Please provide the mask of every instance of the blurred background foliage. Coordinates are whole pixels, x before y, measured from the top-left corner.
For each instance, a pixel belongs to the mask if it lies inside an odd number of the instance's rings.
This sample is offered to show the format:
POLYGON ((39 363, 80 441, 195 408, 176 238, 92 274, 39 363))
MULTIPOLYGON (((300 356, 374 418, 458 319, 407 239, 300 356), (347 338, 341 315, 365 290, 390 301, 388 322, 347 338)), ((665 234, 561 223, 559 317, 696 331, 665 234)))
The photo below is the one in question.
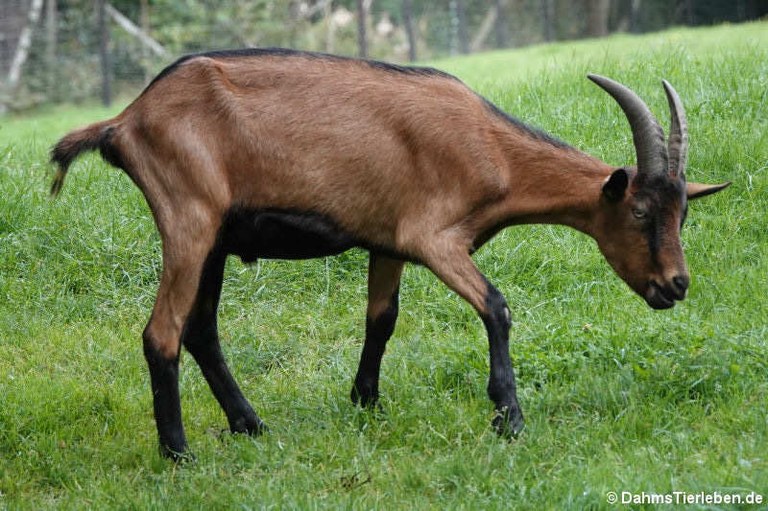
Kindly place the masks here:
POLYGON ((603 36, 616 32, 645 32, 659 30, 672 25, 699 25, 755 20, 768 14, 767 0, 304 0, 2 0, 0 7, 0 112, 24 109, 42 103, 77 102, 100 97, 108 103, 114 94, 135 94, 157 72, 182 54, 215 49, 260 46, 279 46, 404 62, 495 49, 517 47, 550 41, 603 36))

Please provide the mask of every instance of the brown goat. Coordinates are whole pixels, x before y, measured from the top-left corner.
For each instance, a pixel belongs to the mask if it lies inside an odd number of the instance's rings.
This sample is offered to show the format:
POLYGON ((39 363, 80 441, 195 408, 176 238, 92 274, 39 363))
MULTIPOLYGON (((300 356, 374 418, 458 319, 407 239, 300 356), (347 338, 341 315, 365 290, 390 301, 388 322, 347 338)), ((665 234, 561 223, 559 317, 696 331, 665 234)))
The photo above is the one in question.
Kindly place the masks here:
POLYGON ((679 235, 690 199, 713 193, 727 186, 685 183, 687 135, 682 104, 669 83, 664 83, 672 114, 669 146, 657 121, 637 95, 616 82, 597 76, 589 77, 616 99, 630 121, 637 155, 637 167, 614 168, 511 118, 451 76, 436 70, 277 49, 253 49, 186 56, 163 71, 129 107, 116 117, 70 133, 57 143, 51 155, 59 169, 51 191, 58 194, 70 163, 83 151, 99 149, 109 163, 124 170, 145 195, 162 239, 163 269, 155 306, 142 338, 150 373, 161 453, 177 460, 184 457, 187 446, 181 418, 178 384, 178 363, 182 344, 193 355, 227 417, 232 431, 258 434, 265 426, 240 391, 221 355, 216 319, 225 259, 229 253, 251 262, 261 257, 291 259, 329 256, 357 246, 370 251, 367 319, 364 346, 352 393, 353 401, 367 406, 377 402, 381 359, 397 318, 399 281, 405 261, 422 264, 474 307, 486 326, 490 348, 490 377, 487 390, 497 412, 493 425, 500 434, 516 436, 524 426, 509 355, 510 314, 503 297, 473 264, 470 254, 504 227, 524 223, 562 223, 592 236, 615 271, 654 308, 667 308, 685 297, 689 281, 679 235))

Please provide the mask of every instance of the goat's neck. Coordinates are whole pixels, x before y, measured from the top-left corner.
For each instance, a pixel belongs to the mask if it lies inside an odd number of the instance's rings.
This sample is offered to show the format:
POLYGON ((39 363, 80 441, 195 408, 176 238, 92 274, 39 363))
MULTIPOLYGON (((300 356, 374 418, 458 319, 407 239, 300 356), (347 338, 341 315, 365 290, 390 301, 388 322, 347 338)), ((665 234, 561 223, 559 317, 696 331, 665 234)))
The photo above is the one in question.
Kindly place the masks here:
POLYGON ((545 141, 530 139, 523 141, 518 137, 502 145, 504 157, 502 167, 507 180, 506 192, 486 216, 480 239, 488 238, 501 228, 511 225, 537 223, 566 225, 594 237, 595 214, 599 206, 602 186, 614 168, 605 163, 573 148, 555 146, 545 141))

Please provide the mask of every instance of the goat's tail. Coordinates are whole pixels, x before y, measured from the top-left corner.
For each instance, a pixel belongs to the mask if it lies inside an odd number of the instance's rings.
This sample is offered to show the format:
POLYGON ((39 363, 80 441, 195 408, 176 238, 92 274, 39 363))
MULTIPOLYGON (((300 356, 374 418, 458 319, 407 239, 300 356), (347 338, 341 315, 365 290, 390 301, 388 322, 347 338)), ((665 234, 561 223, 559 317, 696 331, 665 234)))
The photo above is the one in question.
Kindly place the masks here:
POLYGON ((55 197, 60 192, 69 167, 74 160, 82 153, 88 151, 100 150, 105 159, 112 163, 107 155, 115 155, 115 150, 112 145, 111 140, 115 126, 115 118, 106 121, 98 122, 72 132, 60 139, 51 151, 51 162, 57 165, 57 171, 50 189, 51 195, 55 197))

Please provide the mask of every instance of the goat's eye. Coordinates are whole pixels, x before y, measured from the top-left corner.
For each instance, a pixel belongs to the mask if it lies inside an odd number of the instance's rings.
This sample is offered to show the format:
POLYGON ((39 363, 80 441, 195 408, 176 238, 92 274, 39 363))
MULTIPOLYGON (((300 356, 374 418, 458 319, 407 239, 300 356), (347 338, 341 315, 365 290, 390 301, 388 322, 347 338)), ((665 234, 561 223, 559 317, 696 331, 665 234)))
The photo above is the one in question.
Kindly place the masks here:
POLYGON ((633 208, 632 211, 633 216, 637 219, 645 219, 647 216, 647 212, 644 210, 636 208, 633 208))

